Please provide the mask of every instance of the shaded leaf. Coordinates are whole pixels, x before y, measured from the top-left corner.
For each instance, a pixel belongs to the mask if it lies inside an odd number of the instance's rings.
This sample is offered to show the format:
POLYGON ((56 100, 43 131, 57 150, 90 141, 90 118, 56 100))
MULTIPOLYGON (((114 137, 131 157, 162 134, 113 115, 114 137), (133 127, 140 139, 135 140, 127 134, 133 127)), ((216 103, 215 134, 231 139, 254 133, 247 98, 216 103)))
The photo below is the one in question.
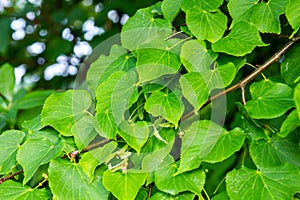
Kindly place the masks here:
POLYGON ((294 95, 293 96, 295 102, 298 115, 298 116, 300 120, 300 84, 299 84, 295 87, 294 91, 294 95))
POLYGON ((20 99, 16 101, 16 105, 18 108, 19 109, 28 109, 40 106, 44 106, 43 105, 45 101, 48 97, 49 95, 53 93, 54 92, 50 90, 46 90, 44 91, 35 91, 28 93, 23 97, 20 99))
POLYGON ((292 135, 290 137, 290 135, 286 138, 281 138, 277 136, 273 136, 271 139, 267 140, 252 141, 250 147, 250 154, 254 162, 258 168, 272 167, 280 165, 288 162, 298 167, 300 166, 300 156, 299 154, 300 148, 297 141, 297 137, 292 135))
POLYGON ((283 78, 287 84, 291 85, 295 85, 296 81, 300 74, 300 70, 298 66, 300 61, 300 59, 298 55, 300 54, 300 44, 295 44, 295 46, 288 51, 283 57, 284 58, 280 66, 280 71, 283 78))
POLYGON ((300 126, 300 122, 299 117, 297 111, 298 110, 293 110, 288 116, 284 122, 283 122, 281 126, 280 131, 278 134, 280 137, 285 137, 290 133, 296 129, 296 128, 300 126))
POLYGON ((55 159, 50 162, 49 170, 49 185, 51 190, 53 194, 53 198, 64 200, 76 199, 87 200, 93 199, 106 200, 108 195, 108 193, 105 189, 102 184, 101 179, 97 179, 90 183, 89 184, 89 179, 83 171, 79 164, 69 162, 69 161, 61 159, 55 159))
POLYGON ((157 192, 149 199, 152 200, 168 200, 172 199, 173 200, 194 200, 194 199, 196 195, 192 193, 186 192, 184 192, 174 196, 169 194, 158 191, 159 192, 157 192))
POLYGON ((253 100, 248 101, 245 107, 251 116, 252 117, 258 119, 264 118, 268 119, 278 117, 282 115, 289 109, 294 106, 294 102, 292 98, 292 89, 286 85, 281 83, 276 83, 268 79, 253 83, 250 87, 250 92, 253 100))

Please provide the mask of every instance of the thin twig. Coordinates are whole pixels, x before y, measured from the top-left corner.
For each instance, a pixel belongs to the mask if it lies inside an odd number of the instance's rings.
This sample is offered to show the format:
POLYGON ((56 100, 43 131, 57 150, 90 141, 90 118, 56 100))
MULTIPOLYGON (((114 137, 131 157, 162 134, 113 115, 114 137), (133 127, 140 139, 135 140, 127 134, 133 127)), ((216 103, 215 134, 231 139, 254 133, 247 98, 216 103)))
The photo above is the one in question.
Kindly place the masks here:
POLYGON ((1 184, 7 180, 11 179, 15 176, 21 174, 23 171, 23 169, 20 170, 8 176, 1 178, 0 179, 0 184, 1 184))
MULTIPOLYGON (((234 91, 239 88, 242 88, 251 81, 257 76, 262 73, 262 71, 269 67, 272 64, 278 61, 282 55, 296 43, 300 41, 300 36, 290 39, 292 40, 286 44, 283 48, 276 53, 264 63, 261 65, 254 71, 238 83, 224 90, 209 98, 202 106, 199 110, 200 110, 205 107, 209 104, 214 100, 233 91, 234 91)), ((191 116, 196 112, 192 111, 182 117, 181 120, 182 121, 190 117, 191 116)))
POLYGON ((244 86, 241 86, 242 102, 245 107, 246 103, 245 92, 245 90, 244 86))
MULTIPOLYGON (((68 155, 72 158, 76 158, 80 153, 83 153, 91 150, 101 146, 105 144, 110 142, 112 140, 106 139, 104 140, 103 140, 99 142, 92 144, 88 146, 82 150, 80 151, 76 150, 67 154, 63 155, 62 158, 66 158, 68 155)), ((13 178, 15 176, 22 173, 23 171, 23 169, 20 170, 8 176, 1 178, 0 179, 0 184, 1 184, 6 181, 13 178)))

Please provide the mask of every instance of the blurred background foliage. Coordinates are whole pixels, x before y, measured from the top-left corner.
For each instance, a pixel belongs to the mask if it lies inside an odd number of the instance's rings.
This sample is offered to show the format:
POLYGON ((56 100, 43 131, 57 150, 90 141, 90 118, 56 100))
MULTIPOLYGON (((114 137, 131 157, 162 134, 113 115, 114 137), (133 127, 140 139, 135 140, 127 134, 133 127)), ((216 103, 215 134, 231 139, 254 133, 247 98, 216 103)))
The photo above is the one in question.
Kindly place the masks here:
POLYGON ((15 69, 17 76, 17 82, 23 81, 24 84, 29 84, 32 89, 40 88, 47 89, 63 89, 70 88, 78 70, 85 57, 91 54, 93 48, 106 39, 120 32, 122 26, 129 17, 135 13, 137 9, 151 5, 159 0, 106 0, 102 1, 96 0, 54 0, 50 1, 36 0, 0 0, 0 66, 5 63, 10 63, 15 69))

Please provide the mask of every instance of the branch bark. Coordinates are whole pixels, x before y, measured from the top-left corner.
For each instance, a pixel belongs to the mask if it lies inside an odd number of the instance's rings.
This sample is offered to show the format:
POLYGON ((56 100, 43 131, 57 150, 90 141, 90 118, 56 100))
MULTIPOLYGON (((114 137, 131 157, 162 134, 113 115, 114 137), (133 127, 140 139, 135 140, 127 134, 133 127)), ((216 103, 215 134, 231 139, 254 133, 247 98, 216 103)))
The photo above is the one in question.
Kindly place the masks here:
MULTIPOLYGON (((263 71, 267 68, 272 64, 278 61, 283 54, 287 52, 294 44, 300 41, 300 36, 298 36, 293 38, 282 48, 282 49, 277 52, 270 58, 261 65, 258 66, 256 70, 243 79, 238 83, 224 90, 209 98, 203 105, 199 110, 203 109, 205 107, 210 104, 213 100, 217 99, 222 96, 227 94, 240 88, 242 91, 246 84, 247 84, 251 81, 263 71)), ((182 121, 192 116, 196 112, 192 111, 182 117, 181 120, 182 121)))

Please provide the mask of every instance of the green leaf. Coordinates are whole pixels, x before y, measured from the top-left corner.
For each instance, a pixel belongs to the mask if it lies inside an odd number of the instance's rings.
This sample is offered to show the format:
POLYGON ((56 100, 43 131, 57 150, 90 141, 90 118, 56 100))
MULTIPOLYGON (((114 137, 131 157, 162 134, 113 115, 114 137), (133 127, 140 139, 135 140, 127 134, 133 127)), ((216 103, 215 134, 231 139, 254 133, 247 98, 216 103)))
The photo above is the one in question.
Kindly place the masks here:
POLYGON ((181 61, 189 73, 190 72, 199 72, 210 69, 210 67, 217 56, 217 54, 207 49, 206 44, 206 43, 200 40, 191 40, 189 41, 188 41, 183 44, 180 56, 181 57, 181 61))
POLYGON ((255 24, 260 32, 269 33, 275 33, 280 34, 281 30, 280 25, 279 15, 284 14, 285 8, 285 6, 288 2, 288 0, 269 0, 267 3, 261 2, 257 4, 253 10, 250 21, 255 24))
POLYGON ((159 91, 154 91, 151 95, 147 100, 145 104, 145 107, 146 111, 156 117, 161 116, 167 120, 175 125, 175 129, 178 125, 179 119, 180 119, 182 115, 184 110, 184 106, 181 99, 181 96, 178 91, 171 92, 167 94, 163 92, 159 91))
POLYGON ((278 134, 280 137, 285 137, 290 133, 296 129, 296 128, 300 126, 300 122, 299 117, 297 111, 298 110, 293 110, 288 116, 284 122, 283 122, 281 126, 280 131, 278 134))
POLYGON ((126 121, 124 122, 122 122, 119 127, 119 134, 125 141, 128 145, 129 145, 139 153, 141 148, 146 142, 148 138, 149 132, 149 126, 145 121, 141 121, 134 123, 130 123, 126 121))
POLYGON ((285 14, 287 18, 287 19, 291 25, 293 29, 294 29, 298 30, 300 26, 299 11, 300 13, 300 2, 297 0, 290 0, 286 7, 285 14))
POLYGON ((115 149, 117 147, 117 143, 113 142, 109 142, 109 143, 103 146, 104 147, 99 147, 95 149, 89 151, 83 154, 79 162, 79 164, 82 168, 82 169, 85 173, 87 175, 92 179, 94 178, 94 174, 96 167, 102 164, 109 156, 115 149))
POLYGON ((212 11, 213 12, 217 10, 222 4, 223 2, 223 0, 210 0, 209 2, 205 0, 183 0, 182 5, 182 10, 186 12, 191 8, 198 7, 199 7, 204 10, 212 11))
MULTIPOLYGON (((0 34, 0 38, 2 38, 0 45, 0 54, 5 55, 7 55, 7 48, 9 47, 11 35, 10 25, 11 23, 11 19, 9 18, 1 18, 0 21, 0 25, 1 29, 0 34)), ((0 75, 0 77, 4 77, 2 76, 0 75)))
POLYGON ((259 0, 230 0, 228 4, 228 8, 229 12, 233 19, 232 26, 238 22, 239 21, 250 21, 250 18, 253 13, 255 9, 255 6, 258 4, 259 0))
POLYGON ((283 59, 284 57, 283 61, 280 66, 281 74, 286 83, 290 85, 295 85, 297 79, 300 74, 300 69, 298 66, 299 62, 300 64, 300 59, 298 55, 300 54, 300 44, 295 44, 295 46, 288 51, 288 52, 284 54, 283 59))
POLYGON ((75 140, 75 143, 78 148, 78 150, 82 150, 84 148, 89 145, 89 144, 98 134, 94 127, 96 119, 94 117, 90 116, 85 116, 73 125, 71 130, 75 140))
POLYGON ((33 133, 33 131, 38 131, 42 129, 43 127, 42 123, 41 122, 41 114, 40 114, 34 118, 30 120, 24 121, 22 124, 23 129, 27 131, 29 133, 33 133))
POLYGON ((218 10, 214 12, 209 12, 200 8, 196 7, 195 8, 189 9, 186 14, 186 22, 189 29, 197 38, 201 40, 205 40, 205 39, 212 43, 215 42, 221 38, 227 28, 227 17, 219 10, 218 10))
POLYGON ((182 76, 181 77, 179 81, 182 89, 183 96, 191 103, 195 110, 196 111, 198 111, 201 107, 207 100, 209 96, 209 91, 207 83, 205 81, 203 76, 199 73, 190 72, 182 76))
POLYGON ((166 166, 156 171, 155 172, 155 184, 159 190, 174 195, 176 195, 181 192, 186 191, 190 191, 200 196, 205 182, 205 174, 203 170, 195 170, 190 172, 186 172, 175 176, 172 176, 176 173, 177 169, 177 166, 173 159, 167 159, 163 165, 167 165, 166 166))
POLYGON ((236 56, 243 56, 249 53, 251 53, 254 48, 258 46, 267 46, 262 41, 260 37, 259 33, 255 25, 245 21, 238 21, 232 28, 232 29, 228 35, 222 38, 216 42, 212 44, 212 47, 213 51, 217 52, 221 52, 236 56))
POLYGON ((29 136, 31 137, 25 141, 19 149, 17 156, 18 161, 24 170, 24 176, 23 185, 28 182, 37 170, 39 166, 49 162, 50 160, 59 156, 62 152, 64 144, 63 139, 59 138, 56 132, 44 131, 39 131, 41 132, 36 132, 29 136))
POLYGON ((180 173, 191 170, 197 168, 200 164, 202 159, 210 153, 213 149, 222 134, 226 134, 226 130, 217 124, 213 122, 206 120, 202 120, 204 121, 199 121, 193 122, 191 126, 186 130, 182 138, 181 155, 180 165, 178 173, 180 173))
POLYGON ((220 135, 218 140, 215 145, 211 150, 203 159, 206 162, 213 163, 220 162, 228 158, 233 154, 239 150, 240 150, 244 143, 245 138, 246 136, 243 131, 239 128, 235 128, 234 130, 222 132, 222 134, 220 135))
POLYGON ((103 175, 103 184, 107 190, 109 190, 114 196, 120 200, 134 200, 141 186, 145 183, 146 177, 147 174, 143 173, 139 173, 131 172, 123 173, 119 171, 115 172, 114 173, 109 170, 106 170, 103 175))
POLYGON ((268 79, 253 83, 250 87, 250 92, 253 100, 248 101, 245 107, 251 116, 252 117, 258 119, 265 118, 267 119, 279 117, 292 107, 294 106, 294 102, 292 98, 292 89, 286 85, 281 83, 276 83, 268 79))
POLYGON ((232 82, 234 78, 236 73, 236 69, 233 63, 228 63, 224 65, 217 67, 212 70, 206 70, 200 73, 191 72, 186 74, 181 77, 179 81, 182 89, 183 96, 192 104, 197 112, 201 107, 207 100, 211 91, 217 88, 223 88, 227 86, 232 82))
POLYGON ((171 200, 169 199, 174 200, 194 200, 195 198, 195 194, 188 192, 184 192, 174 196, 169 194, 158 191, 159 192, 157 192, 152 196, 151 196, 150 200, 171 200))
POLYGON ((5 64, 0 67, 0 75, 1 79, 0 84, 0 94, 2 94, 8 101, 12 102, 13 97, 14 93, 15 78, 14 71, 13 67, 9 64, 5 64))
POLYGON ((50 195, 46 188, 39 189, 35 189, 28 186, 22 186, 21 183, 10 180, 8 180, 1 184, 0 185, 0 192, 1 200, 12 200, 12 199, 16 200, 20 200, 24 199, 29 200, 41 200, 50 199, 50 195))
POLYGON ((164 0, 162 3, 162 8, 163 14, 165 18, 171 21, 173 21, 176 16, 177 16, 180 11, 181 5, 183 0, 164 0))
POLYGON ((43 108, 41 115, 41 119, 44 126, 49 125, 56 129, 61 134, 65 136, 72 136, 71 130, 72 126, 83 117, 87 115, 86 110, 91 106, 92 102, 91 98, 88 92, 81 90, 70 90, 62 93, 55 93, 50 95, 46 101, 43 108))
POLYGON ((146 82, 162 76, 168 74, 173 74, 177 73, 181 65, 179 54, 180 50, 180 45, 181 40, 176 39, 172 39, 167 41, 161 40, 163 39, 159 39, 143 45, 138 48, 135 52, 137 59, 137 70, 139 77, 140 82, 146 82))
POLYGON ((151 172, 155 170, 163 161, 166 157, 171 152, 175 140, 175 136, 176 132, 172 129, 163 129, 159 131, 160 136, 166 141, 167 141, 167 144, 153 136, 149 138, 147 142, 144 146, 141 151, 141 154, 145 155, 145 156, 142 161, 142 170, 144 171, 151 172))
POLYGON ((290 135, 286 138, 281 138, 277 136, 273 136, 271 139, 267 140, 252 141, 250 147, 250 154, 254 162, 258 168, 272 167, 280 165, 288 162, 298 167, 300 166, 300 156, 299 154, 300 148, 297 141, 297 136, 291 135, 290 137, 290 135))
POLYGON ((16 166, 17 162, 16 161, 16 157, 17 151, 19 148, 20 143, 22 142, 25 136, 25 133, 15 130, 10 130, 3 132, 0 136, 0 174, 6 174, 10 172, 11 172, 12 168, 16 166))
POLYGON ((285 165, 283 166, 279 166, 261 169, 262 170, 254 170, 243 167, 238 170, 234 170, 228 173, 226 179, 227 192, 231 200, 232 199, 248 200, 259 199, 293 199, 294 194, 300 190, 300 176, 299 169, 290 165, 285 165))
POLYGON ((97 114, 96 114, 101 131, 100 135, 111 139, 115 138, 118 125, 125 120, 124 117, 125 112, 138 98, 138 94, 136 82, 137 82, 137 75, 135 71, 125 72, 120 71, 113 74, 97 88, 96 99, 97 99, 96 110, 97 114))
POLYGON ((237 73, 244 65, 245 65, 247 61, 247 57, 246 56, 242 57, 239 57, 231 56, 227 54, 220 54, 218 55, 217 64, 221 66, 227 64, 227 63, 232 62, 236 68, 237 73))
POLYGON ((172 32, 172 26, 169 20, 162 19, 153 17, 157 12, 155 8, 156 7, 161 4, 159 3, 151 7, 146 8, 138 10, 135 15, 129 18, 122 28, 121 35, 121 39, 123 46, 127 48, 132 51, 138 47, 143 44, 148 43, 155 39, 165 38, 169 36, 172 32))
POLYGON ((227 191, 224 191, 217 194, 218 195, 213 196, 212 200, 230 200, 226 192, 227 191))
POLYGON ((107 200, 108 193, 103 186, 100 179, 96 179, 91 183, 89 183, 89 179, 83 171, 79 164, 69 162, 69 161, 61 159, 55 159, 50 162, 49 170, 49 185, 51 190, 53 194, 54 199, 66 200, 75 199, 88 200, 92 199, 107 200))
POLYGON ((49 95, 53 93, 54 92, 50 90, 47 90, 43 91, 35 91, 28 93, 20 99, 16 101, 16 105, 18 108, 19 109, 28 109, 36 107, 43 106, 43 105, 45 101, 48 97, 49 95))
POLYGON ((129 56, 127 51, 126 49, 122 47, 117 45, 113 45, 110 52, 109 56, 101 55, 96 61, 92 63, 87 73, 87 83, 91 92, 92 92, 93 96, 95 96, 96 90, 97 87, 103 82, 112 74, 115 72, 120 71, 128 71, 133 68, 135 67, 136 60, 131 56, 129 56))
POLYGON ((300 84, 299 84, 295 87, 294 92, 294 99, 296 106, 297 111, 299 119, 300 119, 300 84))

